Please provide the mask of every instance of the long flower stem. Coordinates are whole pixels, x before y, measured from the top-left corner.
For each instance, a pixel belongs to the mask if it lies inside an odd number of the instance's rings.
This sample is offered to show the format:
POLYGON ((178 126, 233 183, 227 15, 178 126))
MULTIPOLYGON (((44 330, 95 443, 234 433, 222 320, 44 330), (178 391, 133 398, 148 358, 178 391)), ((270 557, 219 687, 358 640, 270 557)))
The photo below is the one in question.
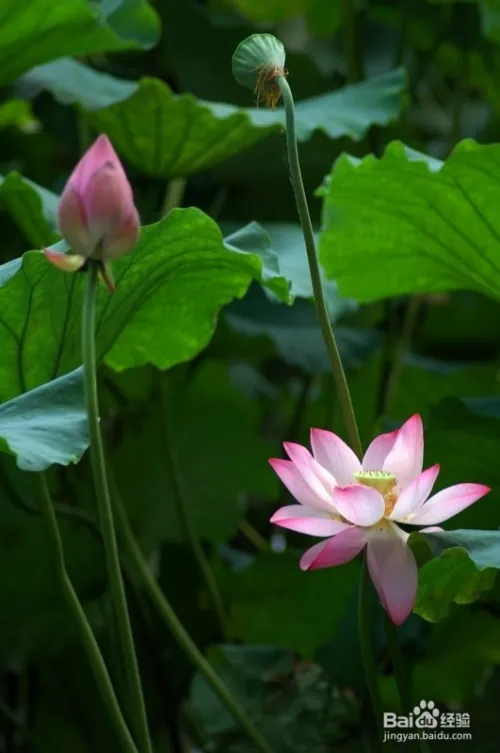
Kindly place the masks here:
POLYGON ((350 444, 355 453, 361 458, 362 449, 351 398, 337 343, 332 328, 323 290, 319 263, 311 220, 301 172, 296 134, 295 113, 293 97, 289 84, 284 76, 279 76, 276 80, 282 94, 285 109, 286 123, 286 135, 289 165, 298 213, 304 237, 316 307, 322 333, 327 349, 336 383, 337 389, 350 444))
POLYGON ((137 753, 137 749, 123 716, 107 669, 98 644, 76 593, 68 575, 65 564, 63 546, 56 516, 44 474, 39 474, 39 483, 40 489, 39 506, 49 541, 51 554, 54 568, 67 607, 72 616, 79 633, 81 641, 91 667, 103 701, 106 706, 109 717, 121 742, 122 750, 128 753, 137 753))
POLYGON ((358 626, 361 650, 366 681, 376 725, 378 736, 378 741, 381 742, 383 738, 382 721, 382 708, 379 693, 376 668, 372 648, 372 639, 370 627, 370 618, 368 606, 368 598, 370 581, 366 559, 363 555, 360 577, 358 600, 358 626))
POLYGON ((218 585, 208 559, 201 544, 188 500, 185 492, 184 483, 174 441, 169 412, 169 388, 167 374, 160 374, 160 394, 162 414, 161 419, 161 430, 166 461, 168 465, 172 482, 173 500, 179 517, 200 572, 211 598, 215 612, 218 618, 225 642, 229 641, 229 634, 224 604, 218 585))
POLYGON ((120 561, 112 507, 109 493, 103 445, 100 427, 96 371, 95 332, 95 311, 98 265, 90 260, 87 275, 87 286, 84 304, 82 324, 82 350, 86 407, 88 419, 91 457, 98 507, 100 526, 103 539, 112 605, 117 625, 127 685, 130 717, 139 750, 143 753, 152 753, 145 706, 127 602, 120 561))
POLYGON ((245 710, 233 696, 198 648, 184 628, 151 572, 147 562, 136 540, 120 501, 115 497, 115 509, 125 550, 133 565, 135 572, 163 620, 183 651, 237 721, 261 753, 275 753, 248 716, 245 710))

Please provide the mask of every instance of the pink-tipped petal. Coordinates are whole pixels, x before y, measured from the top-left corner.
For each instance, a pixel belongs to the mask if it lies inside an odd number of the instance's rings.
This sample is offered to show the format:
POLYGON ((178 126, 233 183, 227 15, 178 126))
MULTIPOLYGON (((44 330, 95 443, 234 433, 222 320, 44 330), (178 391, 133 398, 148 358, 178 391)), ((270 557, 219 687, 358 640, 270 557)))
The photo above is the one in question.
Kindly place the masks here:
POLYGON ((83 204, 90 234, 96 244, 102 241, 106 234, 114 235, 129 215, 133 206, 130 186, 112 164, 106 163, 99 168, 88 182, 84 193, 79 194, 83 204))
POLYGON ((104 259, 111 260, 119 257, 133 250, 139 238, 141 228, 139 214, 133 206, 130 215, 116 228, 111 228, 104 236, 102 255, 104 259))
POLYGON ((314 475, 308 466, 296 464, 291 461, 279 459, 270 459, 269 462, 273 469, 290 492, 301 504, 330 512, 335 512, 331 498, 326 492, 323 485, 314 475))
POLYGON ((314 459, 309 450, 301 445, 289 442, 284 442, 283 446, 289 457, 298 467, 309 467, 324 486, 329 495, 333 494, 333 490, 336 485, 336 481, 330 473, 314 459))
POLYGON ((52 251, 48 249, 44 249, 43 252, 48 261, 55 267, 60 270, 67 272, 77 272, 85 264, 86 260, 82 255, 57 252, 52 251))
POLYGON ((336 508, 343 517, 355 525, 366 527, 372 526, 380 520, 384 514, 385 505, 383 496, 377 490, 367 486, 357 485, 342 487, 338 487, 334 490, 333 501, 336 508))
POLYGON ((334 433, 320 429, 311 429, 311 442, 314 458, 333 475, 338 485, 345 486, 353 482, 353 477, 354 473, 361 471, 361 464, 355 454, 349 446, 334 433))
POLYGON ((82 157, 70 176, 68 183, 73 185, 79 194, 85 193, 88 184, 94 175, 103 165, 107 163, 114 166, 117 171, 121 173, 122 177, 126 180, 126 176, 120 161, 111 143, 106 135, 101 134, 82 157))
POLYGON ((489 492, 490 488, 482 484, 470 483, 465 483, 452 486, 439 492, 432 497, 413 514, 409 516, 407 522, 413 525, 423 525, 428 526, 443 522, 457 514, 478 500, 489 492))
POLYGON ((366 533, 363 529, 355 527, 351 527, 339 533, 326 541, 315 545, 306 551, 302 557, 300 563, 301 570, 319 569, 343 564, 353 559, 363 549, 366 544, 366 533))
POLYGON ((385 459, 382 469, 391 473, 396 477, 399 489, 403 490, 422 472, 423 460, 423 427, 421 417, 417 414, 408 419, 398 431, 393 447, 385 459))
POLYGON ((416 562, 412 551, 396 532, 386 528, 383 532, 378 532, 369 537, 367 548, 367 561, 370 574, 383 606, 395 624, 400 625, 406 620, 412 610, 416 595, 418 584, 418 572, 416 562))
POLYGON ((350 527, 349 524, 344 523, 339 520, 332 519, 326 512, 310 507, 302 505, 290 505, 281 508, 274 513, 270 522, 290 530, 315 536, 328 537, 332 536, 350 527))
POLYGON ((369 446, 363 458, 362 465, 364 471, 377 470, 381 470, 387 456, 392 449, 394 445, 398 432, 397 430, 391 432, 382 434, 374 439, 369 446))
POLYGON ((284 442, 283 446, 287 454, 292 461, 297 461, 305 463, 312 459, 312 455, 307 448, 297 443, 291 442, 284 442))
POLYGON ((425 502, 429 496, 440 470, 440 466, 437 464, 424 471, 406 487, 400 495, 389 517, 393 520, 404 522, 407 516, 417 511, 425 502))
POLYGON ((70 247, 75 254, 79 254, 85 257, 89 256, 93 249, 93 244, 89 234, 84 208, 81 200, 78 194, 71 184, 67 184, 61 196, 58 206, 58 211, 57 215, 59 231, 70 247))

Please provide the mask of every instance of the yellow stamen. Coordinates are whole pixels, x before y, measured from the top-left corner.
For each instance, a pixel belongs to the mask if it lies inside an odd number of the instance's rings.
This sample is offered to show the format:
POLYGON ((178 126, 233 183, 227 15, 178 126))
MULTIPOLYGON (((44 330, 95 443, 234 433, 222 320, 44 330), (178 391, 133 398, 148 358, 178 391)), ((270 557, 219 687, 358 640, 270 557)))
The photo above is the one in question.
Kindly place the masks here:
POLYGON ((381 471, 362 471, 354 474, 354 478, 358 483, 375 489, 381 493, 384 498, 385 504, 384 516, 390 515, 397 501, 397 494, 394 488, 397 484, 397 480, 395 476, 389 472, 381 471))
POLYGON ((285 68, 277 66, 267 66, 266 65, 258 67, 258 79, 254 91, 256 98, 257 107, 263 101, 271 110, 275 108, 281 96, 280 88, 276 82, 276 78, 280 76, 287 76, 288 72, 285 68))

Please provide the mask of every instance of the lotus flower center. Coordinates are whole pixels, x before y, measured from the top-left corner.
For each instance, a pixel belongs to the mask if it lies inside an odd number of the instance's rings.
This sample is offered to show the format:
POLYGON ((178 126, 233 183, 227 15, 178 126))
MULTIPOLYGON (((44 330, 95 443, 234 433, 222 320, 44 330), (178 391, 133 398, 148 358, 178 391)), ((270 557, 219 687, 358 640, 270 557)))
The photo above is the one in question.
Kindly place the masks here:
POLYGON ((391 513, 397 500, 397 493, 393 490, 397 483, 396 477, 389 472, 383 471, 362 471, 353 474, 357 483, 373 488, 380 492, 384 498, 385 504, 385 510, 384 515, 387 516, 391 513))

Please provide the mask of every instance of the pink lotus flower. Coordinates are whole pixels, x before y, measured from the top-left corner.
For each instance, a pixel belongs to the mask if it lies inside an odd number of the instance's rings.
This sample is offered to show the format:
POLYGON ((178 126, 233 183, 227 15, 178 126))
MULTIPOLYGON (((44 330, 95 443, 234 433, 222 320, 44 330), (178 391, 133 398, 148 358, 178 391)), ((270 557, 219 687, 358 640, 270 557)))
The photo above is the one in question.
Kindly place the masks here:
POLYGON ((58 210, 58 223, 61 234, 72 249, 73 254, 63 254, 48 250, 44 253, 52 264, 66 271, 75 271, 83 266, 89 258, 105 263, 130 251, 136 244, 140 229, 140 220, 134 204, 132 190, 119 159, 107 137, 102 134, 82 157, 68 180, 60 200, 58 210))
POLYGON ((366 547, 369 572, 384 607, 395 624, 401 624, 411 613, 417 592, 418 576, 415 558, 407 542, 409 535, 395 523, 429 526, 422 531, 440 531, 436 525, 457 514, 491 490, 487 486, 473 483, 457 484, 429 497, 439 472, 439 464, 423 470, 423 429, 420 415, 414 415, 398 430, 378 436, 369 446, 361 462, 347 445, 333 433, 319 429, 311 429, 312 455, 305 447, 292 443, 283 444, 290 460, 273 459, 269 462, 281 480, 300 504, 282 507, 271 517, 271 522, 294 531, 327 538, 307 550, 301 558, 300 566, 304 571, 343 564, 351 560, 366 547))

